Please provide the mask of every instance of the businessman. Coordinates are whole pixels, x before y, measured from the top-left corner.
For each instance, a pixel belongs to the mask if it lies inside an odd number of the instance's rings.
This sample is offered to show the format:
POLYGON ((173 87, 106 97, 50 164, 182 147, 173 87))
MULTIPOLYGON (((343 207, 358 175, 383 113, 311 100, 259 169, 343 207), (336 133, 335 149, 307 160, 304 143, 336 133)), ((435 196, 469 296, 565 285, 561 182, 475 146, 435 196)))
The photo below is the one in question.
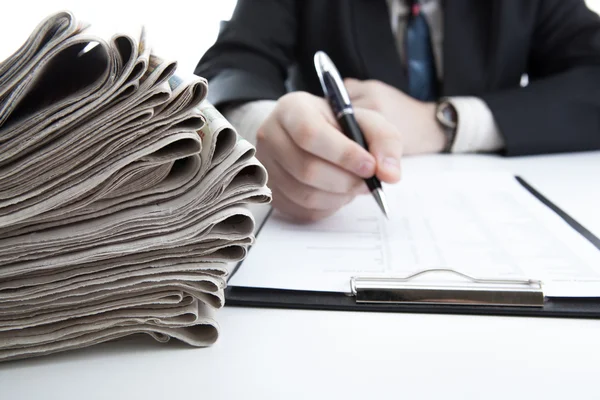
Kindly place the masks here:
POLYGON ((316 220, 332 214, 366 189, 361 179, 376 174, 383 182, 394 183, 400 179, 401 155, 436 153, 496 152, 515 155, 600 149, 600 17, 587 8, 583 0, 422 0, 239 0, 231 20, 223 26, 216 43, 203 56, 194 72, 209 79, 209 98, 257 148, 257 155, 269 172, 274 207, 299 220, 316 220), (348 139, 341 132, 325 100, 314 69, 313 54, 320 49, 328 53, 342 74, 369 144, 369 153, 348 139))

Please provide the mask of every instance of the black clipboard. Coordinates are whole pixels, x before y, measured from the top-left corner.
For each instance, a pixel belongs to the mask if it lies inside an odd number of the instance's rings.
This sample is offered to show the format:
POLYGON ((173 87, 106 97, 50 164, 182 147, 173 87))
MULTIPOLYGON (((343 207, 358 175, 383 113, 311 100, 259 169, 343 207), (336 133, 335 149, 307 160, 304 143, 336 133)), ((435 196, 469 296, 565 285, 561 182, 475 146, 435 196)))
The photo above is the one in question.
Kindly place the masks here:
MULTIPOLYGON (((409 277, 399 282, 394 282, 389 286, 383 286, 375 282, 359 283, 351 282, 352 293, 305 291, 234 286, 228 286, 225 291, 225 306, 234 306, 321 310, 426 313, 480 315, 556 317, 569 318, 600 318, 600 297, 585 297, 571 298, 545 297, 541 285, 536 281, 514 281, 508 282, 496 281, 499 285, 495 289, 492 280, 483 282, 485 289, 480 289, 474 284, 469 291, 459 287, 434 288, 410 285, 403 285, 413 277, 409 277), (506 283, 512 284, 508 289, 506 283)), ((600 239, 535 189, 522 178, 517 176, 517 181, 536 198, 562 218, 567 223, 600 251, 600 239)), ((270 216, 270 211, 258 229, 257 236, 270 216)), ((242 260, 236 266, 231 276, 244 265, 242 260)), ((459 273, 468 279, 477 280, 459 273)))

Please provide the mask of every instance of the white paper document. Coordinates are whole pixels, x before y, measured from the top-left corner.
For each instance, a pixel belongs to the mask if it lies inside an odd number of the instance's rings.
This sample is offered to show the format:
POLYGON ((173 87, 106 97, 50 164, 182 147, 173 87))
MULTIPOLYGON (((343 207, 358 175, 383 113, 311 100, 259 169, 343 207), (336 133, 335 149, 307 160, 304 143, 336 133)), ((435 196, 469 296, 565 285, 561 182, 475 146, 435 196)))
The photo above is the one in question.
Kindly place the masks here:
POLYGON ((264 225, 246 259, 229 281, 229 285, 236 286, 340 292, 350 293, 350 278, 355 277, 406 277, 422 270, 441 268, 449 268, 478 278, 527 279, 541 280, 545 296, 585 297, 600 296, 600 251, 552 210, 535 197, 510 174, 453 172, 415 175, 406 178, 396 185, 384 187, 390 210, 389 221, 383 217, 373 198, 368 195, 360 197, 331 217, 315 223, 299 224, 290 222, 275 211, 264 225))

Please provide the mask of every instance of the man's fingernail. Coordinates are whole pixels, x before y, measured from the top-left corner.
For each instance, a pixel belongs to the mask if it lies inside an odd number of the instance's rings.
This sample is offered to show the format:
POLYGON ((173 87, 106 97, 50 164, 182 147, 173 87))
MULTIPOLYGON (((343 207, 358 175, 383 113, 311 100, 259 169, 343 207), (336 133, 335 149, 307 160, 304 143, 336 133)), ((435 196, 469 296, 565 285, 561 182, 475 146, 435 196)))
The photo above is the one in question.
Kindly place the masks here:
POLYGON ((396 158, 390 157, 385 157, 383 160, 382 165, 383 163, 384 168, 390 171, 399 172, 400 168, 400 162, 396 158))
POLYGON ((369 177, 373 175, 374 174, 375 166, 373 162, 368 161, 364 161, 359 164, 357 168, 356 173, 360 176, 365 177, 369 177))

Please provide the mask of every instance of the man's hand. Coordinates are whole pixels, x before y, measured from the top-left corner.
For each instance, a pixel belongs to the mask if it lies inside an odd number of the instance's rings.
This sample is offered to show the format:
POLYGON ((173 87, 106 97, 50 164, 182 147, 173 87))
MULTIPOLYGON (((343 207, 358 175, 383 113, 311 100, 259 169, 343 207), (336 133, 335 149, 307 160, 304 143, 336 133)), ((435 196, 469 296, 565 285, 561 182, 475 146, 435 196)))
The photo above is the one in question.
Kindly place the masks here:
POLYGON ((369 193, 362 179, 376 175, 382 182, 395 183, 400 179, 400 161, 402 154, 402 141, 398 130, 378 113, 356 107, 355 115, 369 146, 369 152, 345 136, 341 131, 328 104, 324 99, 302 92, 295 92, 282 97, 274 110, 260 127, 257 134, 257 156, 269 172, 269 186, 273 192, 273 206, 294 219, 302 221, 312 221, 327 217, 352 200, 357 194, 369 193))
POLYGON ((345 79, 345 83, 352 102, 355 107, 360 107, 376 111, 381 114, 389 121, 400 130, 403 136, 404 148, 404 154, 440 153, 444 148, 446 138, 441 128, 435 119, 435 104, 422 102, 414 99, 397 89, 382 82, 374 80, 361 81, 353 79, 345 79))

